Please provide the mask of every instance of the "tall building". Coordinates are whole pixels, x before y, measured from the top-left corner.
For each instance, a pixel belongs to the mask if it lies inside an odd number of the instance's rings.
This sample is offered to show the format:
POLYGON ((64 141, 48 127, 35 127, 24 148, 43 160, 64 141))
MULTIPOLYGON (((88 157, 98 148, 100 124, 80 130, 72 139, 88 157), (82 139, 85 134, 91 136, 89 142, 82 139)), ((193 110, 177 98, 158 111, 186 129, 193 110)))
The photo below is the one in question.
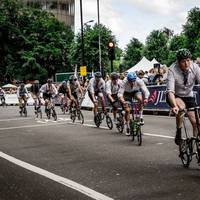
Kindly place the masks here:
POLYGON ((64 22, 64 23, 72 28, 72 30, 74 30, 75 8, 75 0, 23 0, 27 5, 28 6, 40 8, 48 11, 54 14, 56 18, 60 21, 64 22))

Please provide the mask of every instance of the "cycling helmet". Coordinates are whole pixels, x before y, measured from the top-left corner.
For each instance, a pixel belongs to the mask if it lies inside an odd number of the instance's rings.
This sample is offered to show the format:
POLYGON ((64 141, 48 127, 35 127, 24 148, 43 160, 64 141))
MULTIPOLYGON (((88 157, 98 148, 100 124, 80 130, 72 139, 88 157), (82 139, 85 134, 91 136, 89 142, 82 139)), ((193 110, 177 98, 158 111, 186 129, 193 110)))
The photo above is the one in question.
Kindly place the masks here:
POLYGON ((69 78, 69 80, 70 82, 78 80, 76 79, 78 78, 74 75, 71 75, 69 78))
POLYGON ((110 75, 111 79, 113 80, 117 80, 119 77, 118 73, 114 72, 113 71, 110 75))
POLYGON ((53 82, 52 79, 48 79, 47 82, 47 83, 51 84, 53 82))
POLYGON ((182 60, 183 59, 191 58, 192 57, 191 53, 188 49, 184 48, 183 49, 179 49, 176 54, 176 57, 178 61, 182 60))
POLYGON ((127 80, 132 82, 135 81, 136 81, 137 76, 135 72, 129 72, 127 76, 127 80))
POLYGON ((22 81, 20 84, 21 87, 25 87, 25 85, 22 81))
POLYGON ((95 75, 95 78, 101 78, 102 76, 101 72, 97 72, 93 75, 95 75))

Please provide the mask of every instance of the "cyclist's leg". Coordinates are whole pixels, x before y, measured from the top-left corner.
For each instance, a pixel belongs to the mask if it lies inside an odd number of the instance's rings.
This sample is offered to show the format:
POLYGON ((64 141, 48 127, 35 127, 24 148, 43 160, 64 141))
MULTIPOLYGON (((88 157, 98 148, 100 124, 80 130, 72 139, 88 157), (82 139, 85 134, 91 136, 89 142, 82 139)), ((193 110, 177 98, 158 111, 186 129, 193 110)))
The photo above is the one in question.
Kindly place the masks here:
POLYGON ((22 106, 23 100, 21 96, 18 98, 19 103, 19 107, 21 110, 22 106))
MULTIPOLYGON (((94 106, 93 110, 94 114, 94 118, 97 114, 98 110, 98 102, 94 102, 92 95, 88 90, 88 95, 94 106)), ((96 93, 94 94, 95 98, 97 97, 96 93)))
POLYGON ((105 98, 102 92, 100 92, 99 91, 98 96, 100 99, 103 112, 106 113, 106 103, 105 98))
POLYGON ((140 122, 142 124, 144 124, 143 115, 143 100, 142 93, 140 92, 136 92, 135 95, 135 99, 136 99, 138 103, 138 107, 140 122))

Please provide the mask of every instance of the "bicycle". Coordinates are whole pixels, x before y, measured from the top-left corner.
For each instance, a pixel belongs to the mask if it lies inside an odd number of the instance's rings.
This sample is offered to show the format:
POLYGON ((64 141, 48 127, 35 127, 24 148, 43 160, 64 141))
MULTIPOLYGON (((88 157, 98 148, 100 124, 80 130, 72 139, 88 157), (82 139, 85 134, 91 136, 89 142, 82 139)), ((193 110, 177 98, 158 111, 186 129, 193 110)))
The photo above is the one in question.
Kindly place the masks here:
POLYGON ((48 98, 48 100, 46 110, 46 114, 48 119, 52 118, 50 117, 52 116, 56 122, 57 118, 57 112, 56 114, 54 103, 52 98, 48 98))
POLYGON ((124 113, 123 109, 118 109, 117 115, 116 118, 117 122, 116 123, 116 127, 119 133, 123 133, 124 129, 124 116, 123 111, 124 113))
POLYGON ((187 168, 188 168, 192 160, 193 156, 195 156, 197 160, 198 165, 200 165, 200 126, 199 115, 200 107, 197 106, 197 107, 186 109, 183 110, 185 114, 189 111, 194 111, 195 113, 195 117, 197 125, 197 129, 198 131, 197 136, 194 136, 190 137, 187 130, 185 116, 184 117, 183 124, 184 128, 185 138, 182 138, 180 143, 179 146, 179 156, 181 160, 184 167, 187 168), (195 150, 196 147, 196 152, 195 150))
POLYGON ((5 101, 5 97, 0 97, 0 99, 2 107, 3 107, 7 106, 5 101))
MULTIPOLYGON (((62 101, 61 102, 60 107, 63 114, 66 114, 68 111, 68 101, 67 96, 64 96, 62 101)), ((61 98, 62 98, 62 97, 61 96, 61 98)))
POLYGON ((39 99, 39 96, 35 101, 35 114, 36 118, 40 117, 40 119, 42 119, 42 115, 41 102, 39 99))
POLYGON ((132 141, 136 140, 135 139, 135 137, 137 137, 137 141, 139 146, 143 145, 142 144, 142 132, 141 125, 142 127, 141 120, 139 112, 138 105, 133 102, 133 100, 130 102, 129 103, 131 107, 132 119, 130 121, 130 134, 132 137, 132 141))
POLYGON ((85 123, 84 122, 84 117, 81 111, 80 106, 79 100, 76 100, 79 102, 73 101, 72 105, 71 103, 70 113, 71 111, 70 117, 73 123, 75 122, 76 118, 80 121, 81 124, 85 123))
POLYGON ((23 99, 23 101, 20 107, 20 112, 19 110, 20 114, 21 118, 22 117, 24 113, 25 118, 26 116, 27 118, 27 111, 26 104, 27 104, 23 99))
POLYGON ((97 114, 94 119, 95 125, 98 127, 100 127, 101 124, 105 117, 106 120, 106 123, 109 129, 111 130, 113 127, 113 123, 111 118, 108 113, 109 112, 98 111, 97 114))

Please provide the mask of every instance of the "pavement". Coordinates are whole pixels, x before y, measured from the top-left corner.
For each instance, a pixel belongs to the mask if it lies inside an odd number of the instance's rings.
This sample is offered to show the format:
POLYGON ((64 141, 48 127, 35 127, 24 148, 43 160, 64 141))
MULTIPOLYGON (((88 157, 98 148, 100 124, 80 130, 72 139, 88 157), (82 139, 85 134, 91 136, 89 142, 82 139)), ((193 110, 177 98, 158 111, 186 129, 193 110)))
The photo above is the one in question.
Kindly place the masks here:
POLYGON ((88 199, 109 200, 113 199, 120 200, 188 200, 199 199, 199 193, 200 176, 199 172, 200 166, 198 166, 195 159, 193 159, 189 169, 184 168, 178 155, 178 148, 174 143, 175 121, 174 117, 146 115, 144 116, 145 124, 142 129, 143 135, 143 142, 142 146, 138 146, 136 142, 132 142, 130 137, 118 133, 115 127, 109 131, 104 122, 100 128, 96 128, 93 121, 93 116, 91 111, 83 111, 85 122, 82 126, 80 123, 72 123, 68 114, 63 115, 57 106, 58 119, 55 123, 53 119, 47 120, 45 115, 43 119, 35 119, 33 107, 28 106, 28 117, 20 117, 17 106, 9 106, 5 108, 0 107, 0 200, 83 200, 88 199))

